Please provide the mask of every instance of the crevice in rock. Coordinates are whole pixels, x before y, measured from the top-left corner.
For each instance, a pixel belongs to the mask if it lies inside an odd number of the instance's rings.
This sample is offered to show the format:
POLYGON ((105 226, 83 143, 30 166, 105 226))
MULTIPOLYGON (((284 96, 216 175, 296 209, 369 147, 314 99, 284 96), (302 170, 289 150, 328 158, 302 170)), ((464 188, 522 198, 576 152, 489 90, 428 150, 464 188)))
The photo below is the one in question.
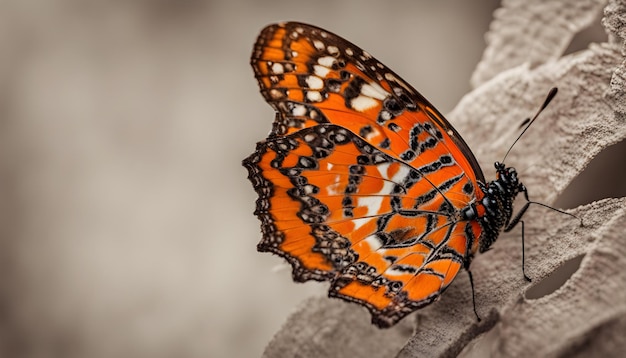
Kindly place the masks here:
POLYGON ((593 21, 589 27, 585 28, 576 34, 574 36, 568 47, 565 50, 562 56, 564 56, 583 50, 587 49, 591 43, 602 43, 608 41, 608 37, 603 27, 602 27, 600 19, 603 17, 603 13, 601 11, 595 21, 593 21))
POLYGON ((558 289, 565 284, 574 273, 578 270, 585 255, 580 255, 566 261, 549 275, 529 288, 525 293, 525 298, 531 300, 540 298, 550 294, 558 289))
POLYGON ((606 198, 616 198, 626 196, 626 165, 624 165, 624 159, 626 156, 626 141, 621 141, 614 145, 608 147, 602 151, 590 162, 585 170, 575 178, 571 182, 553 204, 554 207, 567 209, 572 208, 606 198))

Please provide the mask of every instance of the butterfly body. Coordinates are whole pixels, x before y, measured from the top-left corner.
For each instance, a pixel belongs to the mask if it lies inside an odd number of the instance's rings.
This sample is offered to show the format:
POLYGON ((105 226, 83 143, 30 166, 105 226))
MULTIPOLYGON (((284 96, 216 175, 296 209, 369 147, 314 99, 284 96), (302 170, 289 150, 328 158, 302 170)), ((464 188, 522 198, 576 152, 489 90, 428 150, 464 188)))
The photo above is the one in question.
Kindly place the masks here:
POLYGON ((479 183, 480 188, 484 195, 481 201, 481 206, 484 211, 484 215, 478 215, 476 219, 480 222, 483 232, 480 241, 479 252, 486 252, 496 240, 502 230, 508 228, 513 211, 513 203, 518 193, 527 191, 524 186, 518 179, 516 170, 513 168, 507 168, 501 163, 497 162, 495 163, 497 179, 486 184, 479 183))
POLYGON ((511 220, 514 197, 526 189, 518 180, 515 170, 496 162, 497 179, 487 183, 474 155, 455 129, 421 94, 366 52, 338 36, 313 26, 297 23, 285 23, 265 27, 255 44, 251 62, 263 96, 277 112, 270 134, 243 163, 249 173, 248 177, 259 196, 255 213, 260 220, 263 237, 257 250, 274 253, 286 259, 293 266, 293 277, 295 281, 326 280, 332 282, 328 295, 364 305, 372 314, 374 323, 380 327, 389 327, 411 312, 436 300, 449 285, 462 267, 468 269, 474 254, 488 249, 511 220))

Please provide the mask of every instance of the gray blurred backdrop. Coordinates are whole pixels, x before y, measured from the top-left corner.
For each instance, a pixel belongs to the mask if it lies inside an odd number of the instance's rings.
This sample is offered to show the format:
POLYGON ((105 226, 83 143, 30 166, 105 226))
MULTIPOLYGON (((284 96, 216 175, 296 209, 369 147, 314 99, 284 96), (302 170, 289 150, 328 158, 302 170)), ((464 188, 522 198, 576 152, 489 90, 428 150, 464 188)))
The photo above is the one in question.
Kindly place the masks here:
POLYGON ((485 46, 483 37, 498 2, 430 1, 198 1, 190 0, 78 1, 0 1, 0 148, 1 164, 0 287, 0 357, 259 357, 264 346, 301 299, 326 287, 315 283, 295 284, 279 258, 256 252, 260 225, 252 213, 256 197, 240 163, 268 133, 274 114, 261 98, 248 63, 252 45, 263 25, 282 20, 297 20, 316 24, 350 39, 402 75, 446 114, 469 89, 469 78, 485 46))

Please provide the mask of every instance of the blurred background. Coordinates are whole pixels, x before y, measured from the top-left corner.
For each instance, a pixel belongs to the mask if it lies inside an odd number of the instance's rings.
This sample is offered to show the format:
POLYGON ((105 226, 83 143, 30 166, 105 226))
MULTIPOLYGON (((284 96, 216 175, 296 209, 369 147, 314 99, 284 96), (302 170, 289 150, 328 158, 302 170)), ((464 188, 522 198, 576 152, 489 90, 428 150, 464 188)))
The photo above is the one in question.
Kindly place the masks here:
POLYGON ((261 97, 248 62, 255 38, 263 26, 283 19, 310 22, 341 35, 364 48, 411 83, 446 114, 469 89, 469 78, 484 49, 484 36, 499 1, 466 2, 452 1, 258 1, 144 0, 122 1, 25 0, 0 2, 0 284, 0 357, 256 357, 292 310, 306 296, 324 291, 324 284, 295 284, 279 258, 255 252, 260 236, 259 222, 252 214, 256 197, 240 163, 269 131, 274 114, 261 97))

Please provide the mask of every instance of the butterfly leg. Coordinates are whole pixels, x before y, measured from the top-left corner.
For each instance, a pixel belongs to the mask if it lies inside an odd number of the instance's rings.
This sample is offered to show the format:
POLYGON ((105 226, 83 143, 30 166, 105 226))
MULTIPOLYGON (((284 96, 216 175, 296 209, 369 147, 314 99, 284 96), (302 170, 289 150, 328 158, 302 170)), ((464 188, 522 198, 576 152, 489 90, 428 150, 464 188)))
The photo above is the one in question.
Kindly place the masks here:
POLYGON ((472 274, 469 268, 469 264, 466 264, 465 268, 468 274, 470 282, 472 294, 472 298, 473 308, 475 314, 478 321, 479 323, 481 320, 481 319, 477 312, 476 308, 475 293, 474 287, 473 278, 472 274))
POLYGON ((522 237, 521 243, 522 241, 522 269, 523 275, 526 281, 530 282, 532 281, 531 278, 528 277, 525 272, 525 257, 524 232, 524 221, 522 220, 520 221, 521 225, 522 237))
POLYGON ((508 232, 512 230, 517 224, 519 222, 520 222, 522 217, 525 213, 532 202, 529 199, 528 193, 526 187, 522 184, 520 184, 520 192, 522 192, 526 201, 525 205, 523 206, 515 216, 508 224, 504 229, 504 232, 508 232))
POLYGON ((524 237, 525 239, 524 230, 524 222, 521 218, 528 208, 532 202, 529 199, 526 187, 520 184, 520 191, 523 192, 524 196, 527 201, 518 213, 509 224, 505 227, 504 232, 508 232, 512 230, 518 223, 521 223, 522 240, 522 269, 523 275, 526 281, 531 282, 532 280, 526 275, 525 270, 525 250, 524 237))

